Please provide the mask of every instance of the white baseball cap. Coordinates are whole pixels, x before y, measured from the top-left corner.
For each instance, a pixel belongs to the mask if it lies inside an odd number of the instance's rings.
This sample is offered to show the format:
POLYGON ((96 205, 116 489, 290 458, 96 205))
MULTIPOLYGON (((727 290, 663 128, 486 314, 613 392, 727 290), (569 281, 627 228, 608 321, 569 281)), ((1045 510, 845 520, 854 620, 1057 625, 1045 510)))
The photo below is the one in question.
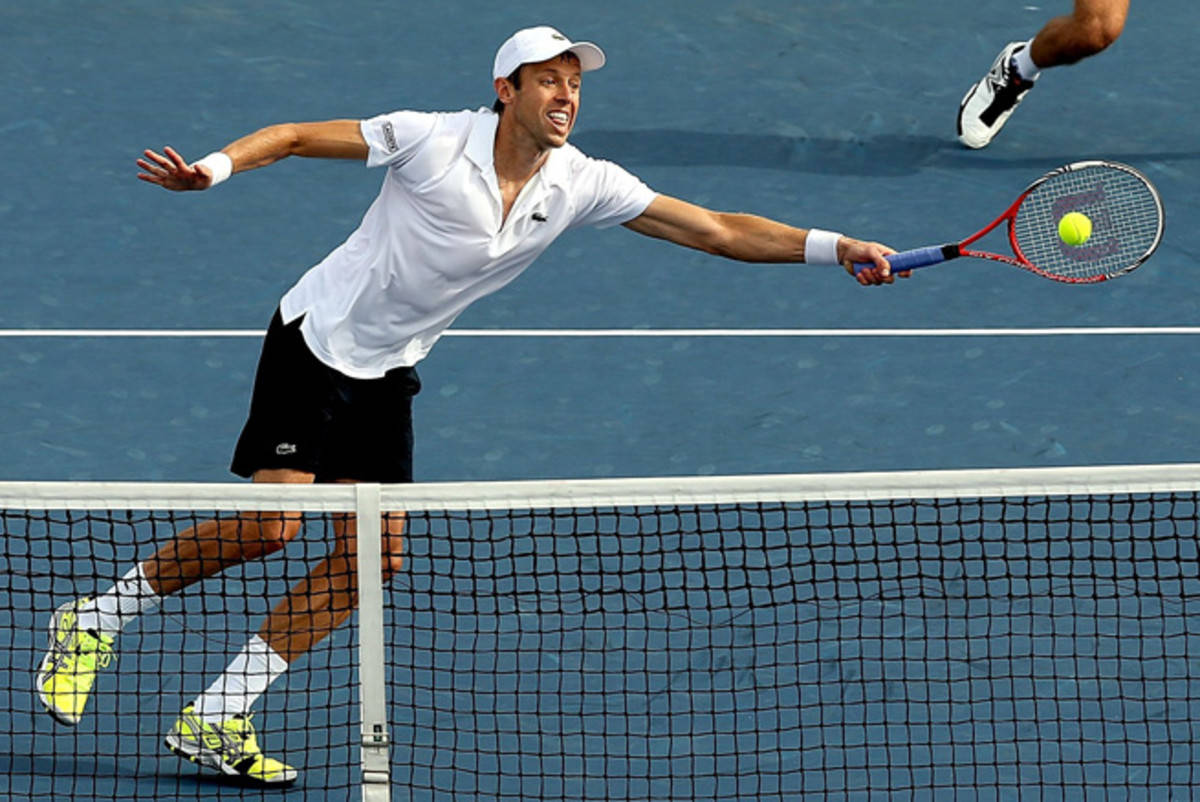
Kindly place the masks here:
POLYGON ((538 26, 519 30, 503 43, 496 54, 493 71, 493 78, 507 78, 523 64, 542 62, 568 51, 579 57, 582 72, 598 69, 604 65, 606 60, 604 53, 598 46, 590 42, 573 42, 556 29, 548 26, 538 26))

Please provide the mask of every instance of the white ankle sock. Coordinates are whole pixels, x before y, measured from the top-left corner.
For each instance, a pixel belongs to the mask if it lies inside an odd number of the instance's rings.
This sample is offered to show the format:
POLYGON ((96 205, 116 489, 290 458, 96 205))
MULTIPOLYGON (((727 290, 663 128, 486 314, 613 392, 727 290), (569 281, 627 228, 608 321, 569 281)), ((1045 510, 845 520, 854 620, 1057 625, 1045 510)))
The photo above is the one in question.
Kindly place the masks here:
POLYGON ((273 681, 286 672, 288 665, 286 661, 256 634, 229 665, 223 674, 193 702, 194 713, 206 722, 215 723, 239 714, 245 715, 273 681))
POLYGON ((140 614, 156 608, 163 600, 153 590, 145 576, 140 562, 106 592, 95 598, 92 603, 81 608, 77 618, 79 627, 114 637, 129 623, 140 614))
POLYGON ((1032 44, 1032 38, 1026 45, 1015 53, 1013 57, 1013 62, 1018 74, 1023 80, 1033 82, 1040 76, 1040 71, 1038 67, 1033 61, 1031 56, 1032 44))

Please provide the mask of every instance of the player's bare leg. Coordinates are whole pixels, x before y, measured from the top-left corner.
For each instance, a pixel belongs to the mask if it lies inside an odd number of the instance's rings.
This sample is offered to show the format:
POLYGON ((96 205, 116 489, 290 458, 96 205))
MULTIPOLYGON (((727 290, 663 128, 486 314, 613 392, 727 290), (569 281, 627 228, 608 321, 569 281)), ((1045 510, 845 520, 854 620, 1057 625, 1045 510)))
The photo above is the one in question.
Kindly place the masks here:
MULTIPOLYGON (((183 711, 166 738, 168 749, 192 762, 264 785, 286 785, 294 781, 300 772, 287 764, 263 754, 251 721, 250 707, 275 679, 287 672, 288 666, 344 622, 358 605, 356 517, 344 514, 333 517, 334 549, 274 607, 261 628, 219 678, 183 711)), ((383 577, 388 578, 401 567, 404 523, 403 514, 384 515, 381 523, 383 577)))
MULTIPOLYGON (((100 596, 73 600, 60 606, 51 617, 49 646, 36 671, 35 688, 42 706, 59 722, 73 726, 81 720, 100 671, 111 667, 115 660, 115 642, 123 627, 136 617, 160 604, 162 597, 238 563, 278 551, 299 532, 302 517, 297 513, 247 513, 240 516, 207 521, 179 532, 150 557, 140 563, 100 596)), ((289 470, 268 470, 254 474, 257 482, 311 483, 312 474, 289 470)))
MULTIPOLYGON (((180 532, 143 563, 146 577, 154 591, 160 596, 169 595, 195 582, 213 575, 232 565, 266 556, 283 548, 300 530, 302 518, 298 512, 252 512, 230 518, 210 520, 180 532)), ((277 483, 313 483, 314 474, 288 469, 257 470, 253 478, 254 482, 277 483)))
POLYGON ((1129 8, 1129 0, 1076 0, 1072 14, 1051 19, 1032 40, 1030 55, 1034 63, 1041 69, 1071 64, 1101 52, 1115 42, 1123 31, 1129 8))

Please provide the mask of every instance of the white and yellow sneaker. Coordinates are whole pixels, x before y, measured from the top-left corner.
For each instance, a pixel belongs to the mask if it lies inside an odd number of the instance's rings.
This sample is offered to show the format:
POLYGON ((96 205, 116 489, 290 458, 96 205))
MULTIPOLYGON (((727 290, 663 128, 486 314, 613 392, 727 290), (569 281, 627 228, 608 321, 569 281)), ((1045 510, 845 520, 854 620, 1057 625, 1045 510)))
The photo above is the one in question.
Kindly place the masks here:
POLYGON ((92 599, 84 598, 61 605, 51 618, 49 647, 36 675, 35 686, 41 703, 54 718, 63 724, 76 725, 81 719, 99 670, 110 666, 113 660, 113 637, 88 630, 80 629, 77 624, 79 608, 92 599))
POLYGON ((198 765, 217 770, 227 776, 239 777, 258 784, 273 786, 288 785, 296 780, 298 773, 293 767, 264 755, 259 747, 250 716, 235 715, 216 724, 207 723, 195 714, 192 706, 187 706, 166 736, 165 744, 172 752, 198 765))

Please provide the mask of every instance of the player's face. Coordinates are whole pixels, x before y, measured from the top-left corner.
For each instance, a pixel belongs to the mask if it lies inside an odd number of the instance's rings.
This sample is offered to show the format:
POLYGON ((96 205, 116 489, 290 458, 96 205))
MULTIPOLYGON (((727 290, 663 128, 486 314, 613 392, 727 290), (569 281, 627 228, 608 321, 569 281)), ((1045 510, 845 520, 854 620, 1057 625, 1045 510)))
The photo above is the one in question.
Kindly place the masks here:
POLYGON ((578 59, 570 54, 564 54, 547 61, 526 65, 522 68, 520 89, 515 90, 515 98, 506 112, 515 112, 516 120, 541 148, 557 148, 565 144, 578 114, 580 102, 581 71, 578 59))

